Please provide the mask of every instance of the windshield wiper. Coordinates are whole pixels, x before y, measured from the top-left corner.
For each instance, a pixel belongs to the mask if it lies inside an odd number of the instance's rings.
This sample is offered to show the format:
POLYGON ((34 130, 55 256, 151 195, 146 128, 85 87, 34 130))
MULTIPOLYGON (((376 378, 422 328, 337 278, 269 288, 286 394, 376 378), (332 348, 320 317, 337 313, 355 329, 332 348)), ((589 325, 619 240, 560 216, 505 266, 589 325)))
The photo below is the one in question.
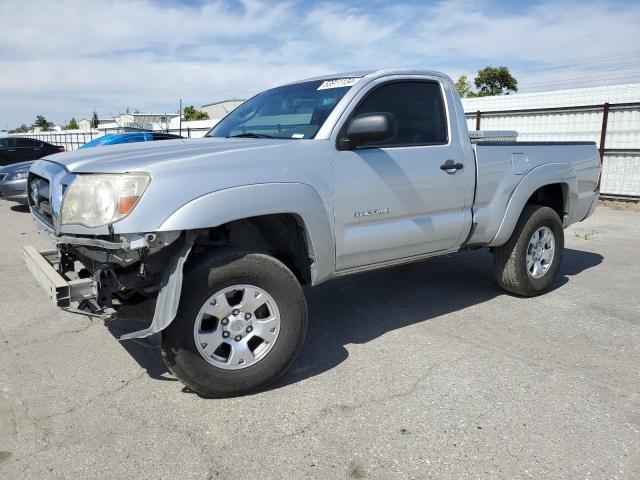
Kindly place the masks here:
POLYGON ((275 137, 269 135, 256 133, 253 133, 249 132, 251 133, 246 133, 228 136, 227 138, 262 138, 271 139, 275 137))

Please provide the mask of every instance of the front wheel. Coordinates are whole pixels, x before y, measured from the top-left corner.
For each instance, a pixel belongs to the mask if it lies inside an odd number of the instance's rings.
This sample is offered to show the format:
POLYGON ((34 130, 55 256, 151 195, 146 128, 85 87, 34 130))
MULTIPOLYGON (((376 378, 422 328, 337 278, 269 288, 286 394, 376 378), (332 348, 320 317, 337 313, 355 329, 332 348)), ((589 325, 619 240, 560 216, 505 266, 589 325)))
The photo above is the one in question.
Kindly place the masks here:
POLYGON ((294 360, 303 343, 307 326, 307 308, 302 288, 293 274, 283 263, 267 255, 231 250, 221 250, 198 260, 198 266, 186 271, 179 308, 175 319, 162 334, 162 350, 165 361, 172 373, 194 392, 206 397, 226 397, 247 394, 264 388, 284 373, 294 360))
POLYGON ((526 296, 534 296, 542 293, 548 289, 556 275, 562 259, 564 244, 564 233, 562 224, 558 215, 554 210, 548 207, 537 205, 526 205, 513 233, 507 242, 493 251, 493 262, 495 278, 503 289, 516 294, 526 296))

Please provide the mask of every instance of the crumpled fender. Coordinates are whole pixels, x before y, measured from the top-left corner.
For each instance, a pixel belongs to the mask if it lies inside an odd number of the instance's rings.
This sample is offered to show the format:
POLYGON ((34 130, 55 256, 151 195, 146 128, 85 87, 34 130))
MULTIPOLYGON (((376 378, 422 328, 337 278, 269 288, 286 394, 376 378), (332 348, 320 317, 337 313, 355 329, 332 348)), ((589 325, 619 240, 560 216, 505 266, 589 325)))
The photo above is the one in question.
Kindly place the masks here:
POLYGON ((161 331, 169 325, 174 319, 177 313, 182 287, 183 271, 183 267, 195 242, 197 235, 197 231, 188 231, 185 236, 183 245, 173 256, 170 260, 165 269, 162 277, 160 290, 157 299, 153 319, 151 324, 148 328, 123 335, 118 340, 124 340, 144 338, 161 331))

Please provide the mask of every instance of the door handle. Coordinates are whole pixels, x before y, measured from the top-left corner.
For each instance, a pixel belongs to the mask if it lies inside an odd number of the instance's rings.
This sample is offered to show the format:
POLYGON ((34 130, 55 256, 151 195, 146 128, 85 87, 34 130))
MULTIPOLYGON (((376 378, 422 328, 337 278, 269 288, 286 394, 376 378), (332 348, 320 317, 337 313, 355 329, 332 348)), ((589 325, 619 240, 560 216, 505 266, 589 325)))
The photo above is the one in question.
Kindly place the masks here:
POLYGON ((455 161, 451 159, 450 159, 440 166, 440 169, 445 171, 448 173, 455 173, 456 171, 464 168, 464 164, 455 161))

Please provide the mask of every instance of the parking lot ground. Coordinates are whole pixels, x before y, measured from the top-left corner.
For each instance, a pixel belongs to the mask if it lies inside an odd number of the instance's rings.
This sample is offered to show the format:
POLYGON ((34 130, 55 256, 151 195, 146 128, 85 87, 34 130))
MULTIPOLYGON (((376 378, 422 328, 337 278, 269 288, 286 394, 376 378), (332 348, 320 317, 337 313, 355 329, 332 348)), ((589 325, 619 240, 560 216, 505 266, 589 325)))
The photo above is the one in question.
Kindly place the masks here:
POLYGON ((640 478, 640 212, 599 208, 590 220, 567 229, 564 261, 553 291, 534 299, 505 295, 492 280, 490 254, 482 250, 336 280, 308 290, 310 329, 303 351, 290 372, 272 389, 255 395, 225 400, 205 400, 187 391, 166 372, 158 350, 130 342, 119 343, 114 336, 141 327, 139 322, 114 321, 107 329, 102 322, 56 310, 21 261, 21 245, 48 246, 24 211, 0 199, 0 478, 140 478, 259 479, 530 478, 640 478))

